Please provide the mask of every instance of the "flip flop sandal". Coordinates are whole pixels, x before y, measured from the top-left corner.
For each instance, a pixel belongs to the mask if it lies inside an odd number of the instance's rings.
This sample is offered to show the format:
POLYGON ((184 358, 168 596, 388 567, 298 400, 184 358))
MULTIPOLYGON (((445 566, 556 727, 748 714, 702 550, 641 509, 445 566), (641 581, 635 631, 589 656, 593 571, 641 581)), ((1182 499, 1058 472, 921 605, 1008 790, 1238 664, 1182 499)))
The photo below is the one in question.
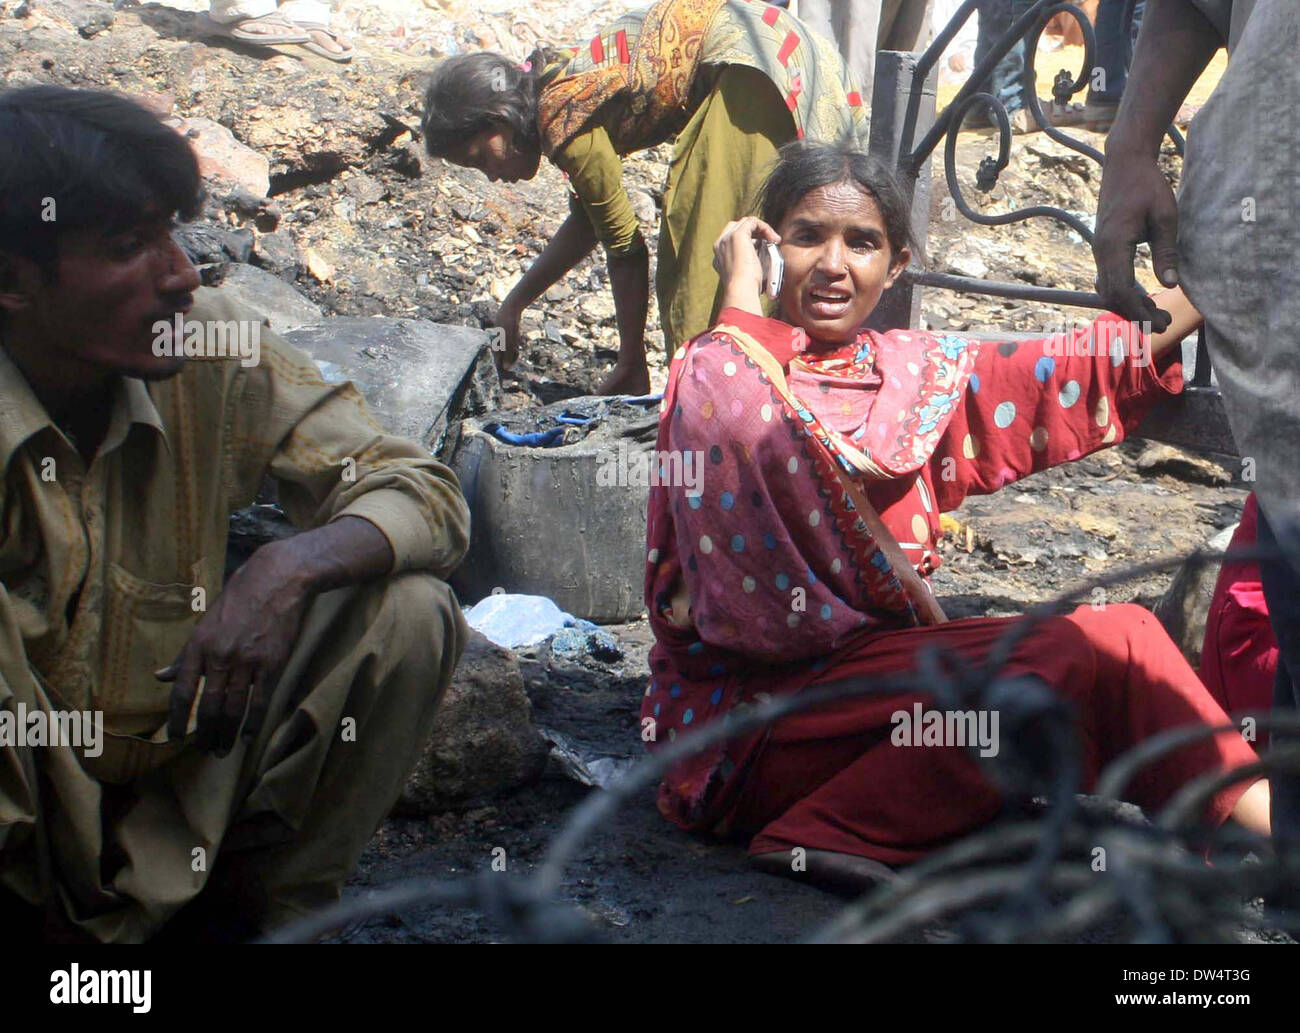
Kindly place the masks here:
POLYGON ((1119 102, 1089 100, 1084 106, 1085 122, 1085 127, 1092 131, 1105 131, 1110 129, 1114 122, 1118 110, 1119 102))
POLYGON ((1044 105, 1044 113, 1052 125, 1056 127, 1068 127, 1084 125, 1087 121, 1084 106, 1078 103, 1072 103, 1065 107, 1059 107, 1054 103, 1044 105))
MULTIPOLYGON (((338 52, 332 51, 313 40, 309 37, 300 45, 311 52, 332 61, 343 63, 349 62, 355 54, 355 47, 349 42, 345 50, 338 52)), ((296 27, 308 33, 315 32, 322 32, 328 35, 336 44, 343 45, 342 36, 324 24, 312 22, 292 22, 296 27)))
POLYGON ((219 34, 242 43, 267 46, 297 44, 306 44, 310 42, 310 36, 304 29, 277 11, 255 18, 247 18, 228 23, 220 23, 214 22, 219 34), (269 32, 248 31, 245 27, 250 25, 264 26, 279 31, 269 32))

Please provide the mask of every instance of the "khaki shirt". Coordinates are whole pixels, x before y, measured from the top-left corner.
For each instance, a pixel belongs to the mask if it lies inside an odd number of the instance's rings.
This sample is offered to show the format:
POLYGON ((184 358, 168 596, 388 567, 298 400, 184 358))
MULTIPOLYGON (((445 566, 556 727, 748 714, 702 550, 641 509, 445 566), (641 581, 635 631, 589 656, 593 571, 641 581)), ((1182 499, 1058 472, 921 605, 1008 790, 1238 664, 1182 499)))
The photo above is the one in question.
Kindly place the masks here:
MULTIPOLYGON (((265 475, 277 480, 281 505, 294 525, 309 530, 342 516, 365 517, 386 535, 395 553, 394 573, 419 568, 445 578, 468 548, 469 514, 454 474, 414 442, 387 435, 371 417, 358 390, 350 383, 326 384, 313 362, 262 325, 259 364, 244 367, 239 358, 191 358, 172 379, 152 383, 120 378, 105 439, 89 467, 50 418, 13 362, 0 347, 0 628, 18 628, 29 671, 57 707, 104 712, 105 754, 89 771, 114 782, 154 766, 176 752, 183 742, 167 743, 165 724, 171 685, 155 680, 153 672, 171 663, 222 586, 229 513, 253 502, 265 475)), ((186 321, 257 318, 214 291, 202 290, 186 321)), ((0 671, 15 671, 14 657, 2 657, 0 671)), ((9 695, 0 675, 0 706, 9 695)))

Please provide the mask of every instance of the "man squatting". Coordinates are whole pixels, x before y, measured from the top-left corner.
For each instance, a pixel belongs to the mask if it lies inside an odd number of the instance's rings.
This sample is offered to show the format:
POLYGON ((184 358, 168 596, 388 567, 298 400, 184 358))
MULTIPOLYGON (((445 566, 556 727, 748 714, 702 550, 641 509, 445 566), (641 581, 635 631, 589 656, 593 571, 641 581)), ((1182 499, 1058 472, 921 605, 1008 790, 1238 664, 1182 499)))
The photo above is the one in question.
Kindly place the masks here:
POLYGON ((326 384, 311 360, 263 329, 257 365, 154 348, 155 323, 257 318, 201 285, 197 272, 172 238, 175 217, 193 217, 202 197, 198 164, 187 143, 141 106, 110 94, 43 86, 0 92, 0 501, 0 708, 102 713, 100 755, 68 744, 0 748, 0 913, 7 929, 38 928, 50 939, 134 942, 155 937, 245 939, 332 902, 403 785, 463 647, 467 629, 445 579, 467 549, 469 516, 455 476, 416 443, 384 434, 351 384, 326 384), (303 534, 262 547, 223 585, 228 515, 253 501, 266 475, 276 481, 281 505, 303 534))

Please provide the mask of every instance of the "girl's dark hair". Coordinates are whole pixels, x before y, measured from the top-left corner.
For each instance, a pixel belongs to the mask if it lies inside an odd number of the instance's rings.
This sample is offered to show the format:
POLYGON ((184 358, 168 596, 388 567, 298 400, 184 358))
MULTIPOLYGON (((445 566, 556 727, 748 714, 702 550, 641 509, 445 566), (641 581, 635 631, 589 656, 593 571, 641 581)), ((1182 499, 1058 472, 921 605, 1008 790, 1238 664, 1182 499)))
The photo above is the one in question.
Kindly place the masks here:
POLYGON ((116 233, 153 216, 192 218, 201 210, 203 193, 197 160, 187 141, 138 102, 111 92, 42 85, 0 91, 0 226, 0 251, 32 260, 52 279, 57 266, 59 238, 68 231, 94 229, 116 233))
POLYGON ((447 57, 437 65, 426 88, 422 129, 426 151, 433 156, 445 156, 448 151, 468 141, 484 130, 504 125, 513 129, 516 148, 539 146, 538 113, 539 75, 551 52, 540 47, 529 57, 528 70, 500 54, 485 51, 447 57))
POLYGON ((892 252, 895 256, 906 246, 919 255, 920 249, 910 224, 910 204, 894 173, 878 159, 849 147, 808 140, 790 142, 781 148, 777 161, 761 187, 757 206, 761 220, 776 228, 790 211, 809 193, 822 187, 846 183, 854 185, 874 200, 881 214, 892 252))

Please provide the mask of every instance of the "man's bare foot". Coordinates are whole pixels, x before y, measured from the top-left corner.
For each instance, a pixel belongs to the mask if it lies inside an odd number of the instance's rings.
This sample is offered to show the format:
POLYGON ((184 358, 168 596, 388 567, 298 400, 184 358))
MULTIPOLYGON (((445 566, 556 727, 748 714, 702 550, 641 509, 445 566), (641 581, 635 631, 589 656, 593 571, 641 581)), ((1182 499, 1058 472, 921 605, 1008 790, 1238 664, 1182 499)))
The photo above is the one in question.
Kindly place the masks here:
POLYGON ((221 34, 237 41, 262 45, 297 44, 306 43, 310 38, 307 31, 290 20, 281 12, 275 11, 259 17, 239 19, 233 22, 216 23, 221 34))
POLYGON ((643 362, 635 366, 626 366, 621 363, 616 364, 614 368, 603 380, 597 390, 599 395, 626 395, 641 396, 649 393, 650 389, 648 367, 643 362))
POLYGON ((751 865, 763 872, 794 879, 843 895, 859 896, 870 891, 880 885, 897 881, 899 874, 882 863, 860 856, 837 852, 809 849, 799 858, 791 851, 777 851, 750 856, 751 865))
POLYGON ((223 35, 241 42, 270 47, 285 46, 300 46, 315 54, 337 62, 350 62, 355 49, 349 40, 322 23, 293 20, 281 10, 260 17, 242 19, 228 23, 217 23, 218 30, 223 35))
POLYGON ((355 49, 351 42, 341 34, 321 25, 299 22, 299 26, 311 37, 303 46, 312 52, 333 61, 346 62, 352 58, 355 49))

